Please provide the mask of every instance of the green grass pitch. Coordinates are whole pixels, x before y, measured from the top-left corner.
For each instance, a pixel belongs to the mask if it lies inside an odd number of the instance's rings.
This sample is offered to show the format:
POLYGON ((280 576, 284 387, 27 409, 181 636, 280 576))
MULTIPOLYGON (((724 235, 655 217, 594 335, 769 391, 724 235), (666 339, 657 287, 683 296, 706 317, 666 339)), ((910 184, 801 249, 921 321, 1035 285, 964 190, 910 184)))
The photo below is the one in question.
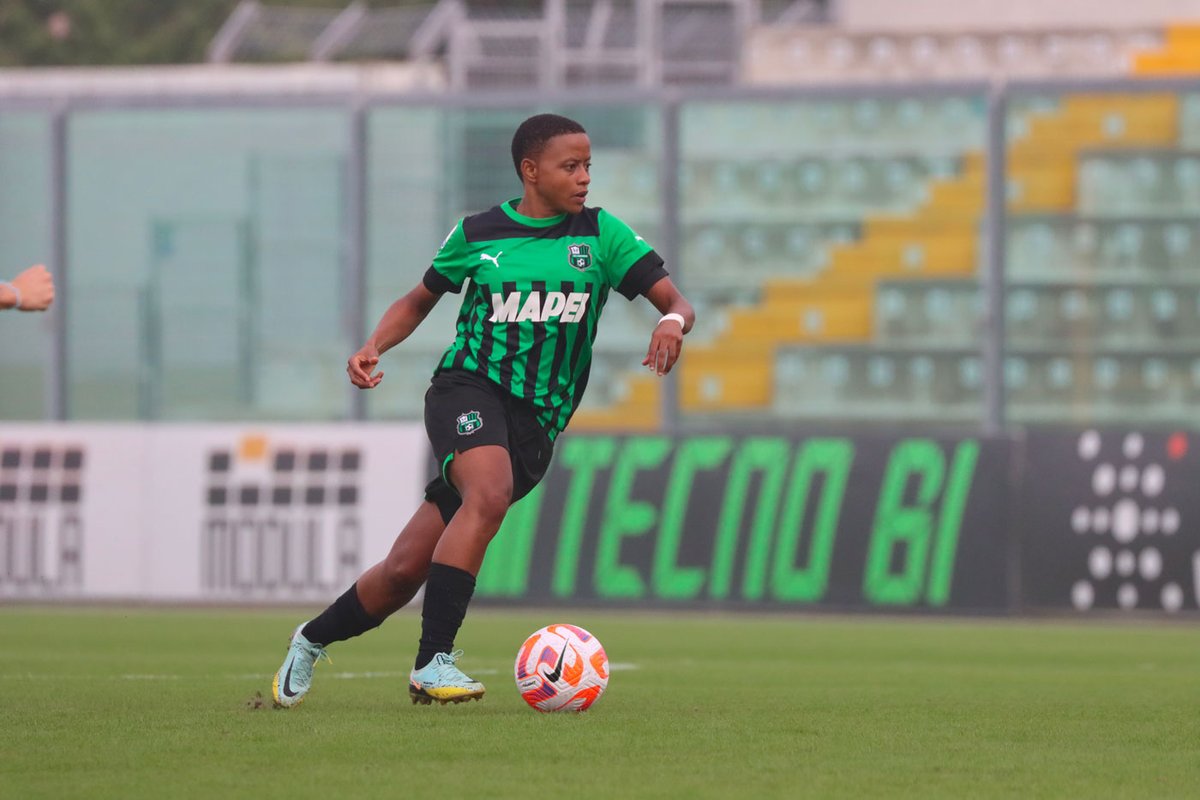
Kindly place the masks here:
POLYGON ((632 613, 587 610, 507 611, 475 608, 459 638, 465 670, 489 685, 482 703, 427 707, 410 705, 404 683, 418 635, 418 616, 405 610, 372 634, 331 647, 332 663, 319 665, 312 694, 291 712, 270 708, 270 680, 285 652, 286 637, 305 611, 44 608, 0 606, 0 796, 7 798, 531 798, 1200 797, 1200 634, 1191 624, 1022 622, 990 620, 632 613), (526 707, 514 688, 511 663, 524 636, 549 622, 575 622, 597 633, 616 666, 606 695, 585 715, 541 715, 526 707), (259 690, 268 701, 264 708, 249 702, 259 690))

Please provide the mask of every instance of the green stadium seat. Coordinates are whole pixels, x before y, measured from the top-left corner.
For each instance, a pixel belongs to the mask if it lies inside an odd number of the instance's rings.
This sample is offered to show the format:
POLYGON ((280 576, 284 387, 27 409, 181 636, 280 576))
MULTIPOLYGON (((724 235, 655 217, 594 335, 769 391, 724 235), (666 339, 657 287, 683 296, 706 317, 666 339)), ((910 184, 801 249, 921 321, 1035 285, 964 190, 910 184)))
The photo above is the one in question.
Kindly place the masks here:
POLYGON ((1110 152, 1089 152, 1082 156, 1079 173, 1078 207, 1081 212, 1102 215, 1200 215, 1200 156, 1185 153, 1159 150, 1134 153, 1110 152))
MULTIPOLYGON (((982 413, 983 365, 977 350, 966 348, 924 349, 887 346, 791 346, 781 349, 776 363, 773 412, 787 419, 845 419, 977 423, 982 413)), ((1200 409, 1200 360, 1192 352, 1172 354, 1158 349, 1119 347, 1084 353, 1045 346, 1014 348, 1003 362, 1007 412, 1015 423, 1094 423, 1127 421, 1134 416, 1141 421, 1186 424, 1200 409)))
POLYGON ((1134 217, 1110 219, 1069 215, 1023 215, 1010 218, 1007 259, 1009 277, 1022 280, 1059 280, 1068 279, 1103 282, 1109 280, 1159 280, 1169 273, 1182 277, 1200 265, 1200 234, 1191 218, 1176 213, 1156 219, 1134 217))
POLYGON ((1182 96, 1180 114, 1180 129, 1179 142, 1181 149, 1194 150, 1200 150, 1200 92, 1192 92, 1182 96))
POLYGON ((685 106, 682 117, 685 158, 719 158, 734 150, 749 157, 778 155, 785 146, 786 152, 818 156, 828 154, 831 142, 844 149, 859 153, 888 154, 938 152, 949 156, 982 147, 986 125, 985 105, 980 98, 877 97, 856 99, 802 100, 791 103, 696 103, 685 106), (780 139, 780 131, 787 131, 786 139, 780 139))
POLYGON ((960 365, 964 359, 976 358, 971 351, 957 349, 927 350, 888 346, 845 345, 824 347, 790 346, 781 349, 776 366, 773 412, 787 418, 819 418, 918 420, 968 423, 980 419, 982 394, 977 384, 962 380, 960 365))

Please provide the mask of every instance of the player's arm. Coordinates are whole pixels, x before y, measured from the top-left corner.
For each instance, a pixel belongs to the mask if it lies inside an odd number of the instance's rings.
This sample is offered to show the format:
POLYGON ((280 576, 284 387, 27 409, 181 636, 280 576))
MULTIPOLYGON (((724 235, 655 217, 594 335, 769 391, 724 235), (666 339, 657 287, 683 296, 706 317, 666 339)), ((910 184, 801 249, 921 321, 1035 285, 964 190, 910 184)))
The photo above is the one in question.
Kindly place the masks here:
POLYGON ((643 293, 663 316, 654 329, 647 354, 642 364, 660 376, 669 373, 681 353, 684 334, 691 330, 695 322, 695 313, 693 307, 679 291, 669 277, 662 277, 643 293))
POLYGON ((461 219, 444 239, 422 281, 412 290, 390 306, 363 347, 349 359, 347 370, 352 384, 364 389, 374 388, 382 379, 383 373, 372 374, 381 354, 405 340, 427 316, 445 292, 458 293, 471 273, 470 261, 461 219))
POLYGON ((382 371, 371 374, 378 363, 380 355, 406 339, 428 315, 440 299, 441 294, 433 292, 422 282, 404 296, 394 302, 384 313, 374 331, 360 350, 349 358, 347 371, 352 383, 362 389, 368 389, 376 387, 385 375, 382 371))
POLYGON ((53 302, 55 291, 52 275, 43 265, 35 265, 24 270, 9 282, 0 282, 0 309, 17 308, 23 311, 42 311, 48 308, 53 302))

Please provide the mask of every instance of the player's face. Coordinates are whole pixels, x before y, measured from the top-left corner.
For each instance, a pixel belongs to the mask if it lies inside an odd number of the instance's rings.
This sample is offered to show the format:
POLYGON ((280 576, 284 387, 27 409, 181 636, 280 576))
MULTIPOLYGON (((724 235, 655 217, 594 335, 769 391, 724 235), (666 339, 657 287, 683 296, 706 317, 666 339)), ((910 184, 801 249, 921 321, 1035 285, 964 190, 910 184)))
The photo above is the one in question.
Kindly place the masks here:
POLYGON ((591 154, 589 137, 584 133, 558 135, 548 141, 537 160, 537 173, 536 190, 542 201, 551 213, 580 213, 584 206, 590 181, 591 154))

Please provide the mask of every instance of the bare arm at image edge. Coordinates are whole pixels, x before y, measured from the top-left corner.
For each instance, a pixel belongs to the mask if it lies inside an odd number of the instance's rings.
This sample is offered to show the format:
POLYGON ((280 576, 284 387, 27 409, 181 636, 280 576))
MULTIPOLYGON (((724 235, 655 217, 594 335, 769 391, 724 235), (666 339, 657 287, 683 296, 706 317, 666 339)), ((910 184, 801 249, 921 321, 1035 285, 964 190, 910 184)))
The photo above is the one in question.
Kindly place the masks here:
POLYGON ((22 311, 43 311, 50 307, 54 299, 55 289, 51 273, 42 265, 35 265, 21 272, 10 281, 0 281, 0 310, 15 308, 22 311))

